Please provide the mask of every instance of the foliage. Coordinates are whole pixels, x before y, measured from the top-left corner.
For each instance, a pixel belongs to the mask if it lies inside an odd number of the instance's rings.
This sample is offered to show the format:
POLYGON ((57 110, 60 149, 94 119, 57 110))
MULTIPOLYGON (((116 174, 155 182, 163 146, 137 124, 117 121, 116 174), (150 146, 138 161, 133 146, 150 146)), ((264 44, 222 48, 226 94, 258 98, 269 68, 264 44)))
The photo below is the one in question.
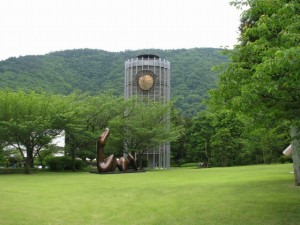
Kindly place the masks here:
POLYGON ((241 136, 243 131, 243 123, 233 111, 227 110, 221 110, 215 113, 204 111, 198 114, 192 121, 192 125, 189 129, 188 134, 188 161, 203 163, 203 167, 218 166, 229 166, 242 164, 239 157, 242 147, 242 140, 241 136))
POLYGON ((266 120, 260 123, 251 118, 228 109, 220 108, 212 111, 203 111, 198 114, 192 119, 191 124, 187 131, 187 142, 186 161, 193 162, 203 163, 203 167, 218 166, 246 165, 250 164, 273 163, 277 163, 280 159, 283 150, 289 145, 288 128, 287 124, 283 123, 282 124, 271 121, 267 122, 266 120))
POLYGON ((136 162, 136 164, 140 166, 140 168, 144 168, 148 167, 148 160, 144 158, 138 158, 136 162))
POLYGON ((75 161, 75 157, 79 157, 85 162, 87 158, 92 159, 96 159, 95 143, 97 138, 104 128, 108 126, 108 121, 117 116, 122 115, 125 109, 125 103, 123 98, 117 97, 107 93, 95 95, 88 95, 85 93, 75 92, 65 98, 68 103, 69 113, 67 117, 68 124, 65 128, 66 136, 66 151, 75 161))
POLYGON ((239 119, 236 113, 232 111, 228 110, 218 111, 218 114, 215 114, 212 124, 214 127, 214 133, 211 139, 212 156, 213 160, 212 160, 214 165, 225 166, 230 166, 238 164, 236 161, 238 161, 238 157, 242 146, 241 136, 243 124, 239 119))
POLYGON ((181 131, 181 127, 174 125, 170 119, 170 113, 171 105, 152 101, 132 98, 127 101, 125 113, 121 116, 116 117, 110 121, 109 125, 113 134, 114 132, 118 138, 112 139, 119 144, 122 140, 125 148, 125 152, 136 152, 141 162, 142 154, 147 150, 155 148, 161 144, 176 140, 179 136, 181 131))
POLYGON ((0 144, 0 167, 5 165, 6 164, 5 161, 5 154, 2 146, 0 144))
POLYGON ((199 164, 200 163, 195 163, 191 162, 193 163, 185 163, 178 165, 181 167, 188 167, 197 168, 199 164))
POLYGON ((13 168, 9 167, 11 168, 0 168, 0 175, 7 174, 20 174, 24 173, 24 169, 22 168, 13 168))
MULTIPOLYGON (((110 142, 106 150, 106 154, 113 153, 118 156, 122 156, 124 149, 124 141, 126 145, 126 151, 136 151, 141 156, 144 150, 153 148, 160 144, 174 140, 179 136, 180 128, 169 121, 169 115, 170 105, 153 102, 143 103, 135 99, 124 100, 123 98, 114 96, 110 94, 89 95, 85 93, 75 92, 67 96, 59 96, 48 94, 31 92, 27 93, 20 91, 16 92, 5 90, 0 93, 0 108, 1 113, 0 122, 0 134, 3 147, 12 148, 18 150, 23 159, 26 173, 30 173, 30 168, 33 168, 36 155, 44 168, 44 159, 58 150, 51 142, 53 138, 64 131, 66 135, 66 145, 64 149, 65 153, 72 158, 74 172, 76 168, 75 159, 79 157, 84 161, 96 158, 95 143, 99 135, 105 127, 110 126, 112 133, 110 142)), ((6 157, 5 160, 12 158, 6 157)))
POLYGON ((242 135, 244 140, 243 143, 243 150, 240 156, 242 162, 243 161, 247 164, 253 163, 253 162, 257 164, 262 163, 276 163, 281 156, 283 151, 289 144, 290 139, 288 133, 288 128, 287 124, 273 123, 273 121, 265 121, 260 124, 255 119, 249 118, 244 118, 244 130, 242 135))
MULTIPOLYGON (((255 131, 263 135, 262 140, 264 147, 272 147, 269 142, 275 130, 283 124, 288 124, 292 127, 296 127, 299 131, 300 99, 300 45, 300 5, 299 1, 293 0, 269 0, 265 1, 257 0, 251 0, 247 1, 235 1, 235 4, 239 6, 248 1, 249 7, 243 14, 240 28, 241 32, 239 44, 235 46, 234 50, 229 53, 231 61, 221 68, 219 87, 211 92, 211 101, 213 102, 214 108, 221 107, 228 109, 233 109, 261 123, 265 128, 255 131)), ((293 143, 295 151, 293 151, 294 162, 300 160, 300 149, 295 140, 300 140, 296 135, 293 143)), ((296 184, 300 186, 300 165, 296 165, 295 172, 296 184)), ((273 160, 265 158, 264 161, 268 161, 273 160)))
POLYGON ((274 116, 278 119, 291 121, 299 119, 299 101, 300 97, 299 86, 299 73, 300 65, 299 61, 300 49, 299 44, 300 40, 299 25, 300 20, 299 15, 300 7, 297 1, 270 0, 266 1, 260 1, 254 0, 250 2, 250 8, 243 15, 241 27, 241 32, 240 42, 230 54, 232 60, 224 69, 221 74, 219 87, 212 94, 217 96, 225 104, 229 107, 233 107, 244 112, 254 116, 262 112, 267 112, 260 115, 274 116))
POLYGON ((182 128, 182 131, 178 139, 174 141, 171 141, 170 146, 171 144, 171 164, 174 164, 179 165, 185 162, 187 152, 188 134, 188 129, 191 125, 191 121, 189 118, 185 118, 181 116, 179 111, 172 107, 171 112, 171 120, 174 125, 182 128))
POLYGON ((212 124, 212 115, 211 115, 205 111, 202 111, 202 112, 198 114, 194 117, 188 130, 188 160, 194 162, 201 162, 207 164, 205 165, 210 165, 212 149, 211 148, 211 140, 212 136, 214 133, 214 128, 212 124))
POLYGON ((50 53, 46 55, 36 56, 27 56, 15 58, 10 58, 4 61, 0 61, 0 88, 10 88, 16 90, 42 90, 49 93, 57 93, 65 95, 72 93, 75 90, 79 90, 93 94, 113 89, 116 96, 123 96, 124 84, 124 62, 129 59, 145 53, 150 54, 156 54, 165 59, 169 60, 171 64, 171 91, 172 97, 175 101, 175 107, 181 110, 182 114, 190 116, 196 113, 204 107, 198 104, 206 97, 206 91, 216 86, 215 84, 217 77, 215 72, 211 71, 211 67, 226 61, 227 57, 223 55, 219 54, 220 49, 205 48, 197 48, 193 49, 164 50, 156 49, 148 49, 136 51, 114 52, 108 52, 100 50, 85 49, 69 50, 50 53))
POLYGON ((5 146, 12 146, 16 149, 18 149, 23 158, 25 163, 24 167, 26 173, 30 173, 30 167, 33 167, 33 162, 34 158, 45 145, 49 144, 52 139, 61 132, 61 125, 63 124, 63 120, 61 116, 61 107, 63 107, 62 102, 60 97, 53 95, 49 95, 34 92, 28 93, 22 92, 24 91, 13 92, 6 90, 2 90, 0 93, 0 134, 5 141, 5 146))
POLYGON ((44 169, 46 166, 46 160, 48 157, 52 157, 54 155, 58 153, 63 152, 64 148, 63 147, 59 147, 54 144, 48 144, 50 145, 46 145, 42 150, 38 152, 37 156, 38 160, 38 162, 35 162, 35 165, 40 166, 44 169))
POLYGON ((280 163, 292 163, 293 161, 291 157, 289 156, 282 155, 282 157, 281 155, 279 159, 280 163))
MULTIPOLYGON (((63 156, 59 157, 55 157, 47 158, 46 163, 50 170, 56 171, 73 170, 73 162, 71 157, 67 156, 63 156)), ((83 169, 85 165, 83 161, 79 159, 76 159, 75 162, 75 169, 77 170, 81 170, 83 169)))

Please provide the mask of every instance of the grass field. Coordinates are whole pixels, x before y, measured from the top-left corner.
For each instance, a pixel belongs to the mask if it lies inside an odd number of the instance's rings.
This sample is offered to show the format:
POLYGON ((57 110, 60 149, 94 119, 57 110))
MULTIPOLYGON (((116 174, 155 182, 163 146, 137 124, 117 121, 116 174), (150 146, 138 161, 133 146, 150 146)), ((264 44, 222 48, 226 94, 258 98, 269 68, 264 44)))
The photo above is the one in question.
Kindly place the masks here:
POLYGON ((221 168, 198 169, 190 168, 176 168, 168 170, 157 170, 144 173, 137 173, 102 175, 85 172, 75 173, 65 173, 43 172, 32 175, 13 174, 13 175, 0 175, 0 225, 17 225, 21 224, 28 225, 72 225, 86 224, 101 225, 144 225, 148 224, 159 225, 227 225, 300 225, 300 188, 295 186, 292 172, 292 164, 279 164, 277 165, 267 165, 221 168))

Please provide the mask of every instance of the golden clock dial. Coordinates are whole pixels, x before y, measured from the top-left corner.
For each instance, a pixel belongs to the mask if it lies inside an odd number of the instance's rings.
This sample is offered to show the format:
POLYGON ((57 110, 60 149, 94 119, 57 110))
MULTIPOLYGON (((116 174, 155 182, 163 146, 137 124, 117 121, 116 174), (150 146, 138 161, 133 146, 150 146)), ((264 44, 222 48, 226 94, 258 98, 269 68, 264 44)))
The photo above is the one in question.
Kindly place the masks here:
POLYGON ((145 90, 150 90, 152 87, 154 83, 153 76, 148 74, 143 74, 145 75, 141 75, 138 80, 138 83, 141 89, 147 91, 145 90))

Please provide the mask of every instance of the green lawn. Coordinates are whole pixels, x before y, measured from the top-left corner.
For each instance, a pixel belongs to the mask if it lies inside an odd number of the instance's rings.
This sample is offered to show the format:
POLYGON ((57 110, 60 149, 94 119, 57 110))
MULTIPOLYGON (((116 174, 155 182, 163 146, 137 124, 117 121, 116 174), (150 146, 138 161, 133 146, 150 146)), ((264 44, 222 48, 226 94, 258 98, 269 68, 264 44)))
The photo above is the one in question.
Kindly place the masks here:
POLYGON ((201 225, 216 225, 220 224, 237 225, 300 225, 300 188, 295 186, 292 171, 292 164, 278 164, 240 167, 199 169, 188 168, 148 171, 146 173, 102 175, 85 172, 77 173, 65 173, 43 172, 32 175, 13 174, 13 175, 0 175, 0 225, 16 225, 20 224, 29 225, 42 225, 46 224, 61 225, 97 224, 102 225, 144 225, 148 224, 159 225, 201 225))

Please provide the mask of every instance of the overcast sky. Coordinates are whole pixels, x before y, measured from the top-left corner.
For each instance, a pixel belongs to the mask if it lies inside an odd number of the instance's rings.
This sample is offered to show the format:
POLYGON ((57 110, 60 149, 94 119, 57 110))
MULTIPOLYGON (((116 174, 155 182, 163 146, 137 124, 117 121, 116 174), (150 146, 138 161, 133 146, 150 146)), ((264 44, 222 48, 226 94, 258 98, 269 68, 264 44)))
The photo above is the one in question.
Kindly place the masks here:
POLYGON ((121 51, 153 48, 168 49, 203 47, 227 47, 231 48, 237 43, 239 22, 241 12, 229 4, 230 0, 0 0, 0 60, 26 55, 38 55, 60 50, 84 48, 99 49, 116 52, 121 51))

